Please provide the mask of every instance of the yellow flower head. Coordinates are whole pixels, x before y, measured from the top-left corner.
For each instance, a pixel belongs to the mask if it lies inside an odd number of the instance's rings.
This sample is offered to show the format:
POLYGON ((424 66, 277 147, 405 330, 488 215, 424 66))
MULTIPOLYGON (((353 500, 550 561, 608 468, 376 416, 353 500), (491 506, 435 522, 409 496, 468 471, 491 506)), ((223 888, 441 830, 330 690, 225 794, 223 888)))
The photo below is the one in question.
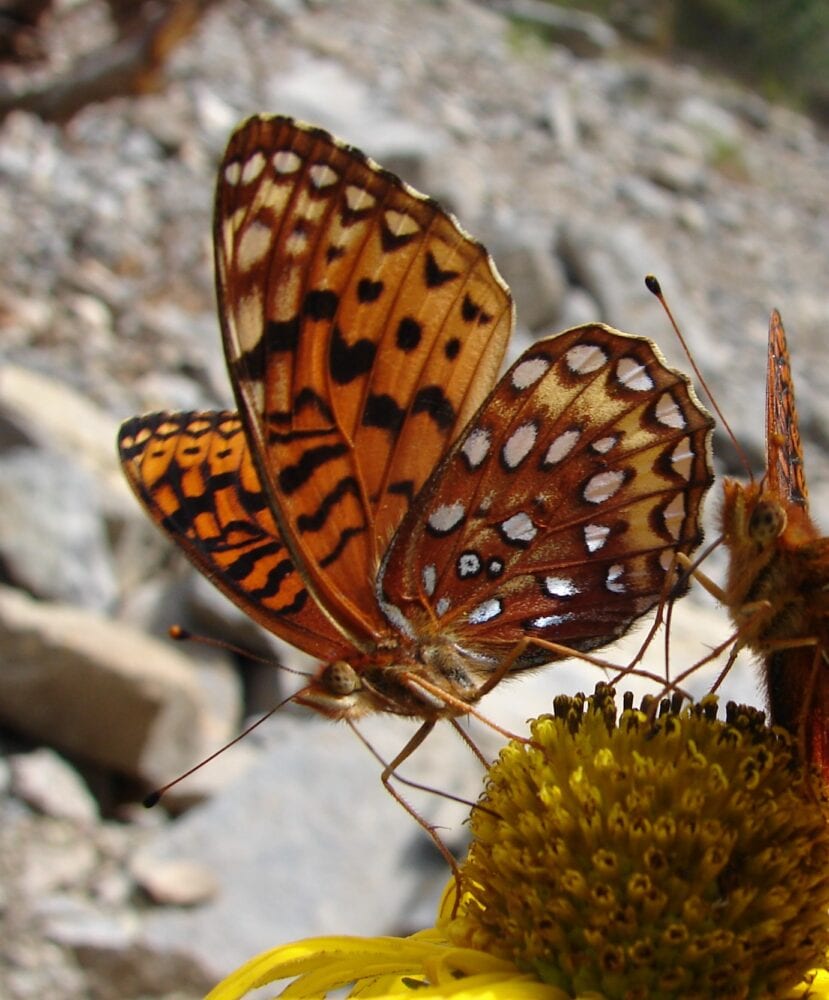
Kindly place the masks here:
POLYGON ((717 721, 714 697, 683 710, 664 703, 656 714, 627 705, 617 721, 613 690, 601 685, 593 697, 557 698, 554 714, 533 721, 529 740, 509 743, 489 772, 485 791, 472 816, 473 843, 463 869, 460 901, 451 882, 436 927, 405 939, 322 938, 278 948, 253 960, 214 990, 208 1000, 231 1000, 264 983, 295 976, 283 996, 317 998, 351 983, 351 996, 441 998, 468 1000, 709 1000, 714 997, 778 1000, 829 996, 829 977, 825 972, 829 947, 829 824, 821 786, 800 767, 793 738, 781 730, 768 728, 757 710, 729 705, 725 721, 717 721))
POLYGON ((714 697, 681 712, 667 710, 652 722, 644 712, 626 708, 617 722, 613 690, 603 685, 592 698, 557 698, 554 714, 533 721, 530 742, 509 744, 489 773, 486 791, 472 815, 473 843, 463 873, 466 891, 458 916, 446 926, 450 940, 509 960, 575 996, 591 990, 607 998, 779 997, 825 960, 829 941, 829 833, 825 808, 799 764, 789 735, 768 728, 757 710, 729 705, 726 722, 717 721, 714 697))

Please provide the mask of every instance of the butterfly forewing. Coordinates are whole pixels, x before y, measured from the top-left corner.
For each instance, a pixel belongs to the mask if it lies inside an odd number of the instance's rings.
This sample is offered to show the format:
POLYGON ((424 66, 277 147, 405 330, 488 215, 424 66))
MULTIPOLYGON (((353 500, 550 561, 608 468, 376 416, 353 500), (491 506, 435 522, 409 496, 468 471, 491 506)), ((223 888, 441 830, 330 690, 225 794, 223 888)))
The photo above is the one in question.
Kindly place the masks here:
POLYGON ((118 433, 123 468, 132 487, 154 520, 181 546, 192 562, 252 619, 287 641, 326 661, 344 655, 348 647, 314 602, 295 569, 275 523, 248 448, 238 414, 226 412, 154 413, 127 421, 118 433))
POLYGON ((512 300, 485 252, 435 204, 324 132, 279 118, 257 118, 243 125, 231 139, 221 168, 216 207, 217 277, 226 351, 241 410, 267 492, 284 537, 312 592, 359 648, 387 628, 371 584, 385 546, 437 462, 492 387, 511 328, 512 300))
POLYGON ((766 429, 768 462, 767 473, 769 490, 777 497, 806 508, 808 504, 808 493, 803 464, 803 456, 790 362, 785 333, 779 312, 772 310, 769 328, 766 405, 766 429))
MULTIPOLYGON (((384 563, 380 581, 381 600, 423 631, 449 632, 471 646, 502 654, 526 636, 542 636, 584 651, 611 641, 660 599, 676 551, 689 552, 700 542, 699 505, 711 482, 710 453, 711 418, 700 408, 686 377, 667 367, 650 342, 592 324, 537 343, 513 365, 430 480, 416 509, 405 519, 384 563)), ((528 663, 545 657, 531 648, 528 663)))

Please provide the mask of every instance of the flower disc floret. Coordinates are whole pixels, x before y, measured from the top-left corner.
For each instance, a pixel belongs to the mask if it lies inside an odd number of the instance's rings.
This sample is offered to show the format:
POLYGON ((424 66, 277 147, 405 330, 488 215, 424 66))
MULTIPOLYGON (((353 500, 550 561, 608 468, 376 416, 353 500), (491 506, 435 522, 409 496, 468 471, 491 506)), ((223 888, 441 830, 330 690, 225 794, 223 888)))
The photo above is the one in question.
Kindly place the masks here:
POLYGON ((783 731, 768 728, 760 711, 729 704, 725 721, 717 720, 714 697, 682 710, 665 703, 660 713, 626 707, 617 721, 613 690, 602 687, 593 697, 557 698, 554 714, 534 720, 529 741, 510 743, 492 768, 484 795, 472 815, 473 845, 463 871, 465 895, 446 932, 451 941, 507 959, 574 996, 594 991, 607 998, 769 997, 779 1000, 812 969, 825 967, 829 938, 829 830, 822 786, 799 765, 795 742, 783 731))

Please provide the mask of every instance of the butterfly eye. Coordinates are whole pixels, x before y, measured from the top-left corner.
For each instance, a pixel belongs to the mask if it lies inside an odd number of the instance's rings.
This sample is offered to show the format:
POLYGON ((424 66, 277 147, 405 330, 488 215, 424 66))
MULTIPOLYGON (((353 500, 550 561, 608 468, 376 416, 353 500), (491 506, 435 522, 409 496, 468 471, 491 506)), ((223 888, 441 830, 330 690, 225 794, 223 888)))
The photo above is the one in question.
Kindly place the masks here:
POLYGON ((328 693, 334 696, 339 697, 350 695, 360 688, 360 682, 357 674, 352 666, 344 661, 336 661, 326 666, 319 679, 321 684, 328 693))
POLYGON ((754 509, 749 520, 749 534, 760 547, 765 547, 775 541, 785 529, 787 521, 785 509, 777 501, 771 500, 759 501, 754 509))

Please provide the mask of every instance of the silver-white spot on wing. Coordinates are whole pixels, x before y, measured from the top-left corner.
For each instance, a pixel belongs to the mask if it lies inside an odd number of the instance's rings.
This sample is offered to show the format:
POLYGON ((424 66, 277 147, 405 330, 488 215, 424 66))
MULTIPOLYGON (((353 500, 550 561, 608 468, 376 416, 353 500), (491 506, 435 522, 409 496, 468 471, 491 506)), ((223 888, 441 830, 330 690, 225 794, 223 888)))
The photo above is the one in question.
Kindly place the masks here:
POLYGON ((686 421, 682 411, 671 394, 667 392, 660 397, 657 403, 655 411, 657 420, 662 424, 669 427, 677 429, 683 429, 686 425, 686 421))
POLYGON ((464 456, 470 469, 473 470, 479 467, 485 459, 490 449, 491 439, 489 431, 482 428, 476 428, 469 433, 461 448, 461 452, 464 456))
POLYGON ((276 173, 285 176, 297 172, 301 166, 303 161, 299 155, 292 150, 279 150, 273 154, 272 159, 273 166, 276 173))
POLYGON ((583 491, 583 497, 587 502, 598 504, 605 502, 613 497, 625 482, 625 473, 621 470, 608 470, 595 474, 587 483, 583 491))
POLYGON ((257 151, 243 164, 241 175, 241 183, 245 185, 250 183, 258 178, 264 169, 266 161, 264 156, 261 152, 257 151))
POLYGON ((509 437, 502 448, 502 460, 507 469, 514 470, 521 464, 531 451, 537 438, 538 428, 536 422, 532 421, 519 426, 509 437))
POLYGON ((459 500, 449 504, 442 504, 432 512, 427 521, 428 527, 437 535, 447 534, 456 528, 463 521, 466 511, 465 504, 459 500))
POLYGON ((654 385, 653 380, 646 370, 645 366, 636 359, 631 357, 625 357, 620 359, 616 367, 616 377, 621 384, 634 391, 650 391, 654 385))
POLYGON ((471 624, 483 624, 499 616, 502 611, 502 604, 499 598, 489 598, 468 613, 467 618, 471 624))
POLYGON ((600 346, 592 344, 582 344, 575 346, 565 353, 565 357, 568 368, 575 374, 589 374, 598 370, 608 361, 608 355, 600 346))
POLYGON ((512 372, 511 380, 514 388, 520 391, 525 390, 540 380, 550 368, 550 363, 548 359, 541 357, 533 357, 519 363, 512 372))
POLYGON ((607 525, 589 524, 584 527, 584 535, 585 543, 588 553, 592 554, 600 550, 606 544, 610 529, 607 525))
POLYGON ((549 596, 557 598, 568 598, 576 595, 580 592, 571 579, 565 577, 547 576, 544 580, 544 587, 545 591, 549 596))
POLYGON ((522 511, 504 520, 499 526, 503 537, 507 542, 521 546, 530 544, 537 534, 537 529, 528 515, 522 511))
POLYGON ((563 433, 553 440, 549 446, 543 460, 543 465, 546 467, 560 462, 573 450, 582 433, 574 428, 563 433))
POLYGON ((620 594, 625 593, 627 589, 626 585, 622 580, 624 573, 624 564, 613 564, 608 569, 606 577, 606 587, 610 592, 620 594))

